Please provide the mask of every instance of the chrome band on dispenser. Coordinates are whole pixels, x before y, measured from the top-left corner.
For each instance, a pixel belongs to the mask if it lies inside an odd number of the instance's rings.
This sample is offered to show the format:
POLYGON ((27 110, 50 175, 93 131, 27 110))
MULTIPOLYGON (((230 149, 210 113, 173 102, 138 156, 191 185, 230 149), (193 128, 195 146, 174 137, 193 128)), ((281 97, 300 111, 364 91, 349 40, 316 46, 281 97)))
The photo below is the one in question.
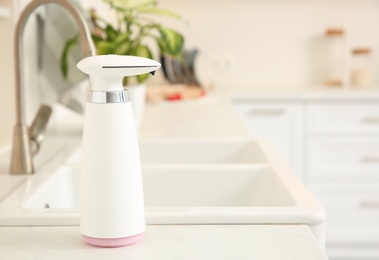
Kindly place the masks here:
POLYGON ((97 103, 101 104, 108 103, 123 103, 128 102, 130 101, 129 96, 126 90, 114 91, 109 92, 105 91, 95 91, 89 90, 87 100, 88 103, 97 103))

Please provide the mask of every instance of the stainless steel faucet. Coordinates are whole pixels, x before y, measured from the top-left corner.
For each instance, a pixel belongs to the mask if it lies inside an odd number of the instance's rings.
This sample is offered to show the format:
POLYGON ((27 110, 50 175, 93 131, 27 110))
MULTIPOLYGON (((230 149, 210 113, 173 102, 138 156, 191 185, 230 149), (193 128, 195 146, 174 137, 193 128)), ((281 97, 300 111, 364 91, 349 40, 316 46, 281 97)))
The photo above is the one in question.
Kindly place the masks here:
POLYGON ((24 113, 25 97, 25 84, 23 81, 23 36, 26 23, 34 10, 38 7, 45 4, 55 4, 60 6, 70 13, 78 27, 81 36, 82 50, 84 56, 96 55, 96 50, 87 24, 84 18, 78 10, 67 0, 33 0, 26 6, 20 15, 17 23, 14 37, 15 51, 15 64, 16 86, 16 123, 14 127, 13 142, 10 169, 10 174, 29 174, 34 173, 33 161, 32 158, 37 152, 40 144, 43 138, 43 133, 49 119, 51 112, 51 108, 45 105, 41 105, 30 128, 27 127, 24 113))

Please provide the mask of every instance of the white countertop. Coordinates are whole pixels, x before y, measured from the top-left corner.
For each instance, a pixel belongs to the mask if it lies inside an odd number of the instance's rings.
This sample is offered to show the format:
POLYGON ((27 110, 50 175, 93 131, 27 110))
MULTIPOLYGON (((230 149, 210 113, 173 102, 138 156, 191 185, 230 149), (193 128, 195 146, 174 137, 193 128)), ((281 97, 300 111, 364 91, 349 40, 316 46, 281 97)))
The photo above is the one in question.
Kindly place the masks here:
POLYGON ((145 109, 144 118, 139 133, 139 138, 176 138, 180 137, 197 138, 242 137, 248 137, 249 133, 237 116, 228 98, 222 95, 215 94, 211 94, 206 97, 196 100, 173 102, 165 102, 154 104, 148 104, 145 109))
POLYGON ((108 249, 93 247, 85 244, 81 239, 79 227, 0 227, 0 259, 110 259, 129 259, 138 260, 142 259, 163 260, 187 260, 236 259, 241 260, 245 259, 264 260, 320 260, 327 259, 318 247, 317 243, 308 227, 304 225, 148 225, 142 241, 128 247, 108 249))
MULTIPOLYGON (((101 249, 88 246, 81 241, 79 233, 79 227, 0 227, 0 259, 55 259, 60 258, 83 259, 217 259, 327 259, 318 246, 315 239, 307 226, 299 225, 148 225, 145 238, 141 243, 126 248, 110 249, 101 249)), ((245 90, 211 92, 207 97, 198 100, 150 104, 146 107, 144 120, 139 131, 139 138, 145 139, 154 138, 210 138, 249 137, 248 132, 238 118, 229 100, 230 97, 256 100, 311 101, 339 100, 344 101, 379 101, 379 91, 347 91, 333 90, 294 92, 268 92, 245 90)), ((26 180, 27 176, 11 176, 3 172, 0 176, 0 200, 26 180)), ((79 123, 78 129, 70 125, 70 131, 80 137, 81 131, 79 123)), ((2 164, 1 170, 6 169, 6 165, 2 164)))

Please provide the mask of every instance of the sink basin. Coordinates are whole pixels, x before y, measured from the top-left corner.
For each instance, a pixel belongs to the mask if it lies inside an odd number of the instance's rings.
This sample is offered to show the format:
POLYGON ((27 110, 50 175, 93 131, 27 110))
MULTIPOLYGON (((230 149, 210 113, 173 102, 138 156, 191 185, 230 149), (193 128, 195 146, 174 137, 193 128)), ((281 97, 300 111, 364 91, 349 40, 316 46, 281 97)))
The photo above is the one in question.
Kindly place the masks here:
MULTIPOLYGON (((302 205, 302 201, 297 198, 295 193, 288 189, 279 175, 269 165, 259 165, 227 166, 223 165, 206 167, 197 165, 186 167, 172 165, 171 167, 142 166, 146 214, 146 223, 151 224, 182 224, 249 223, 307 223, 312 220, 313 211, 306 210, 302 205), (302 217, 302 221, 298 220, 302 217)), ((79 225, 79 189, 80 171, 79 167, 67 165, 59 168, 54 173, 47 176, 34 176, 22 187, 3 203, 0 209, 0 225, 79 225), (1 210, 8 208, 7 212, 1 210)))
MULTIPOLYGON (((149 208, 171 208, 176 212, 179 208, 186 209, 194 207, 287 207, 294 206, 295 202, 290 193, 285 187, 282 182, 268 166, 252 166, 235 168, 225 167, 214 167, 210 168, 196 167, 185 168, 179 167, 161 168, 143 167, 143 175, 145 206, 149 208)), ((54 174, 33 194, 23 203, 23 208, 30 209, 79 209, 79 190, 80 172, 79 168, 66 166, 61 168, 54 174)))
MULTIPOLYGON (((140 148, 144 188, 146 224, 307 224, 323 245, 325 213, 301 182, 271 146, 267 143, 254 140, 225 140, 173 140, 169 141, 161 140, 141 141, 140 148)), ((80 149, 75 148, 69 157, 62 158, 62 162, 47 166, 33 176, 0 204, 0 226, 35 225, 79 225, 79 175, 80 149)))
MULTIPOLYGON (((139 141, 141 163, 144 165, 151 164, 173 164, 177 165, 190 164, 246 164, 267 163, 267 160, 255 140, 237 139, 205 139, 207 140, 197 139, 191 140, 185 139, 157 140, 139 141)), ((67 159, 67 164, 80 164, 80 149, 67 159)))

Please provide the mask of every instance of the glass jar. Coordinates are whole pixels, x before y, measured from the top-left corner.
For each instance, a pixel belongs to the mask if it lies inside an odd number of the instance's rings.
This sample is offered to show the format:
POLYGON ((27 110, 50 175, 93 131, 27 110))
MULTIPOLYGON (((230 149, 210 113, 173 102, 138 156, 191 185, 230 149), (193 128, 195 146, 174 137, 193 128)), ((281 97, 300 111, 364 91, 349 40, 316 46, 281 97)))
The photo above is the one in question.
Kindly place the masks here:
POLYGON ((326 74, 325 85, 330 86, 342 86, 346 85, 346 52, 346 42, 345 31, 341 28, 331 28, 326 30, 325 34, 326 36, 326 74))
POLYGON ((352 54, 351 65, 351 85, 354 87, 367 87, 371 85, 372 85, 372 52, 370 48, 356 48, 352 49, 351 54, 352 54))

